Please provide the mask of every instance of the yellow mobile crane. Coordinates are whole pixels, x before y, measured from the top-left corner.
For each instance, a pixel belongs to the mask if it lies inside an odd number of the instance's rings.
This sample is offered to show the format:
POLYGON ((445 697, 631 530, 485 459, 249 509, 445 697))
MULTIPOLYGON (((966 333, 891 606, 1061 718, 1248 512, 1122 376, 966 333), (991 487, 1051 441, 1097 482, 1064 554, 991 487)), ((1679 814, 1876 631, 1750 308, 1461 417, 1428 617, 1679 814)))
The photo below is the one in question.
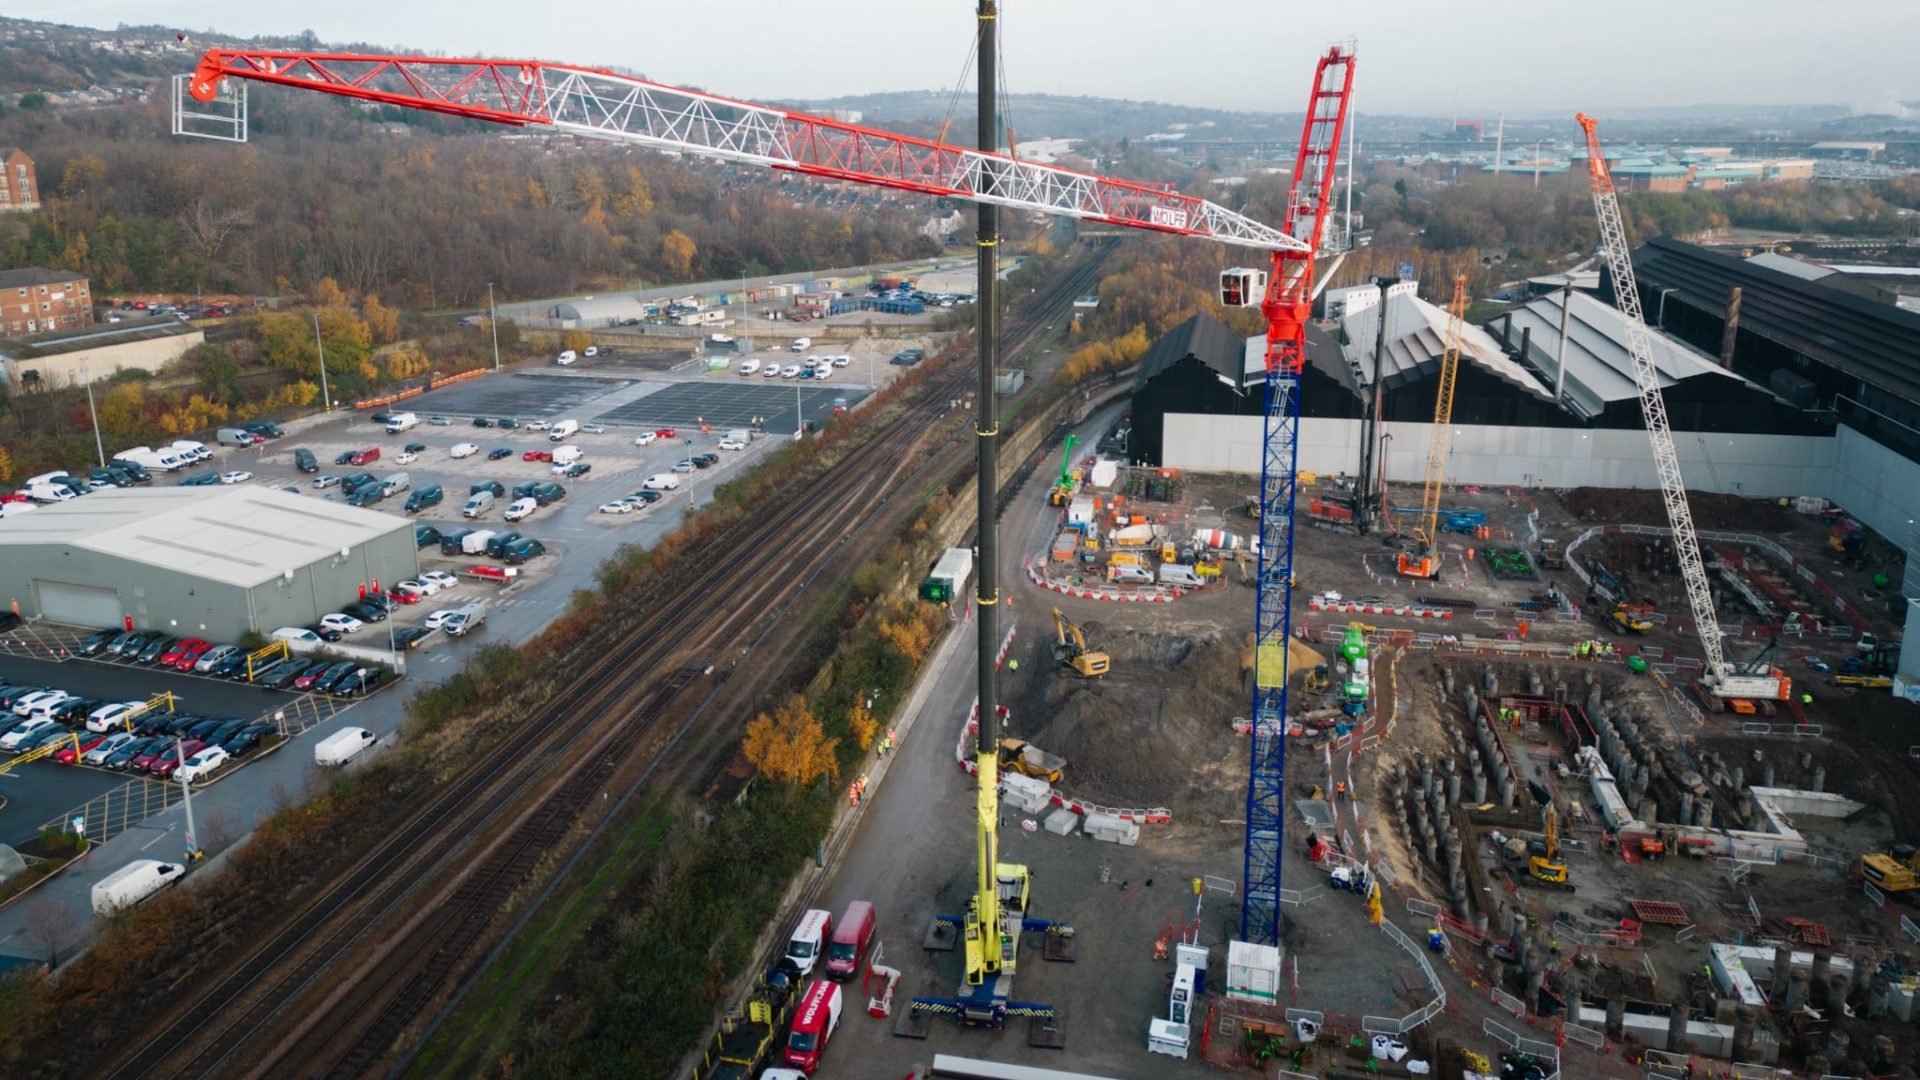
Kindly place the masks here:
POLYGON ((1466 304, 1466 275, 1462 273, 1456 276, 1454 293, 1449 309, 1449 320, 1445 348, 1442 356, 1434 422, 1432 427, 1421 511, 1413 530, 1414 550, 1401 552, 1396 568, 1402 576, 1430 579, 1438 577, 1439 563, 1434 548, 1438 532, 1439 505, 1451 430, 1450 424, 1457 378, 1466 304))
POLYGON ((1103 652, 1090 650, 1082 629, 1055 607, 1052 612, 1056 627, 1057 643, 1054 650, 1056 659, 1085 677, 1092 678, 1106 674, 1110 668, 1110 656, 1103 652))

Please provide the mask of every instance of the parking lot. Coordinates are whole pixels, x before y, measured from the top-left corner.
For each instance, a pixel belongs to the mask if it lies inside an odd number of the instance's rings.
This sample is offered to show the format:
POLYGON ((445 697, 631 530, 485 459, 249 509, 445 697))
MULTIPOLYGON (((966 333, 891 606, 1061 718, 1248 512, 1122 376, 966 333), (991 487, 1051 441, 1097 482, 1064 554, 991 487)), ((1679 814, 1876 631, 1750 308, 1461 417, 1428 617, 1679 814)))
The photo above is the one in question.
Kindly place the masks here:
MULTIPOLYGON (((163 693, 172 693, 176 712, 207 717, 269 718, 299 695, 206 676, 186 674, 122 661, 104 662, 80 657, 59 662, 0 654, 0 682, 57 688, 102 702, 149 700, 163 693)), ((0 795, 8 800, 0 815, 0 842, 18 844, 32 838, 42 824, 60 818, 86 802, 141 775, 132 771, 60 764, 45 758, 20 764, 0 779, 0 795)), ((252 755, 242 755, 237 761, 245 763, 252 755)), ((5 727, 15 721, 9 713, 5 727)))

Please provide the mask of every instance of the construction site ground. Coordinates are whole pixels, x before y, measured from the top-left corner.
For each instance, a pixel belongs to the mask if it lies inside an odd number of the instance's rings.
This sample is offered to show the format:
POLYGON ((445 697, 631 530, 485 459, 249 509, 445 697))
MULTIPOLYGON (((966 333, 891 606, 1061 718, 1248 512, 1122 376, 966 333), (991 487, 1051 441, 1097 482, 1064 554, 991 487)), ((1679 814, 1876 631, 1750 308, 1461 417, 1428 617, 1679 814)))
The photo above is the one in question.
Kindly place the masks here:
MULTIPOLYGON (((1306 832, 1323 831, 1396 872, 1385 915, 1423 943, 1432 905, 1452 911, 1452 897, 1412 838, 1399 795, 1423 759, 1441 766, 1465 730, 1459 691, 1493 674, 1500 686, 1583 700, 1592 684, 1666 754, 1707 774, 1741 767, 1752 784, 1770 766, 1777 787, 1823 786, 1869 806, 1849 821, 1796 820, 1823 861, 1743 868, 1674 856, 1649 864, 1602 852, 1590 807, 1565 826, 1572 894, 1520 887, 1484 836, 1476 841, 1484 888, 1526 916, 1551 958, 1548 986, 1656 1003, 1701 995, 1707 942, 1762 937, 1795 916, 1825 929, 1835 948, 1882 954, 1902 943, 1898 907, 1876 908, 1849 878, 1855 855, 1920 833, 1920 815, 1901 796, 1920 774, 1906 751, 1920 710, 1881 693, 1832 689, 1802 658, 1816 654, 1834 669, 1851 644, 1835 638, 1783 649, 1773 659, 1816 696, 1805 716, 1821 735, 1743 735, 1737 715, 1696 714, 1621 662, 1629 647, 1656 647, 1664 658, 1699 656, 1674 576, 1642 568, 1627 536, 1594 545, 1672 618, 1643 637, 1619 638, 1603 628, 1571 571, 1542 572, 1536 580, 1497 580, 1485 570, 1487 548, 1536 550, 1539 534, 1565 542, 1591 524, 1661 522, 1658 494, 1642 492, 1504 493, 1450 492, 1444 504, 1486 511, 1490 536, 1443 535, 1443 578, 1424 584, 1397 579, 1383 539, 1299 525, 1296 536, 1294 628, 1328 658, 1349 622, 1398 635, 1373 650, 1377 718, 1336 749, 1333 731, 1289 740, 1286 886, 1310 898, 1288 912, 1282 1003, 1326 1012, 1335 1024, 1414 1012, 1430 998, 1414 958, 1369 924, 1359 897, 1323 888, 1328 876, 1303 858, 1306 832), (1333 591, 1349 600, 1450 598, 1461 605, 1451 620, 1309 611, 1307 598, 1333 591), (1580 934, 1616 930, 1636 899, 1678 903, 1693 929, 1648 925, 1637 949, 1580 945, 1580 934), (1513 612, 1552 582, 1584 610, 1577 622, 1513 612), (1520 659, 1480 654, 1477 644, 1518 645, 1522 617, 1529 646, 1553 642, 1552 654, 1520 659), (1297 805, 1319 787, 1336 825, 1311 829, 1297 805), (1616 644, 1611 662, 1570 655, 1583 639, 1616 644)), ((1028 483, 1002 517, 1000 582, 1017 635, 1001 677, 1008 732, 1068 761, 1058 789, 1097 805, 1171 811, 1172 824, 1144 826, 1136 848, 1047 834, 1034 817, 1003 810, 1001 858, 1033 869, 1033 914, 1076 928, 1078 963, 1049 964, 1027 947, 1013 997, 1064 1009, 1066 1050, 1029 1048, 1023 1021, 995 1035, 938 1021, 925 1042, 893 1036, 894 1021, 868 1019, 859 985, 820 1076, 900 1074, 944 1051, 1126 1077, 1203 1075, 1199 1045, 1187 1062, 1145 1052, 1148 1019, 1165 1015, 1172 961, 1152 959, 1156 942, 1192 924, 1219 961, 1238 929, 1239 896, 1203 887, 1197 922, 1193 879, 1224 886, 1242 878, 1248 743, 1232 726, 1248 715, 1253 591, 1246 568, 1229 565, 1224 582, 1165 603, 1113 603, 1065 597, 1029 585, 1020 569, 1058 533, 1060 509, 1046 505, 1046 483, 1028 483), (1091 648, 1111 654, 1112 673, 1086 681, 1053 660, 1055 605, 1085 630, 1091 648)), ((973 885, 972 781, 954 762, 974 672, 971 625, 941 648, 925 705, 863 811, 853 842, 831 868, 817 903, 835 912, 857 898, 878 906, 885 964, 902 969, 895 1013, 914 995, 953 997, 962 974, 959 953, 931 954, 919 948, 933 915, 962 913, 973 885)), ((1525 990, 1471 934, 1475 905, 1469 904, 1440 971, 1449 1005, 1414 1041, 1422 1049, 1441 1036, 1491 1056, 1499 1047, 1481 1028, 1491 1018, 1525 1037, 1553 1041, 1557 1017, 1504 1014, 1491 989, 1525 990)), ((1806 561, 1870 618, 1882 638, 1898 633, 1869 586, 1872 571, 1824 559, 1826 527, 1768 503, 1710 500, 1698 509, 1701 528, 1764 534, 1806 561)), ((1189 477, 1176 513, 1185 526, 1252 534, 1245 478, 1189 477)), ((1581 777, 1557 773, 1565 748, 1558 732, 1525 727, 1501 733, 1517 772, 1571 803, 1588 803, 1581 777)), ((1630 1075, 1616 1045, 1603 1057, 1570 1048, 1567 1075, 1630 1075)), ((1523 792, 1513 832, 1538 832, 1538 803, 1523 792)), ((1655 780, 1648 797, 1667 816, 1678 787, 1655 780)), ((1296 693, 1293 716, 1323 704, 1296 693)), ((1096 417, 1081 434, 1096 437, 1110 417, 1096 417)))

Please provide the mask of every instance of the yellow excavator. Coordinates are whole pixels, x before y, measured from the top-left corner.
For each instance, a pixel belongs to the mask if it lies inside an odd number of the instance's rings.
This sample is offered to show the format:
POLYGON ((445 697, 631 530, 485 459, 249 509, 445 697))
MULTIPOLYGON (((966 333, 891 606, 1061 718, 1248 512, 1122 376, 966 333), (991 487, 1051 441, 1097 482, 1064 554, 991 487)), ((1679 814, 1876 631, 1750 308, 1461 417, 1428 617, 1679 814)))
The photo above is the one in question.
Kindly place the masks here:
POLYGON ((1911 845, 1897 844, 1888 852, 1867 853, 1860 858, 1859 869, 1862 878, 1884 892, 1908 892, 1920 887, 1920 850, 1911 845))
POLYGON ((1057 784, 1061 781, 1066 762, 1064 758, 1047 752, 1021 739, 1009 737, 1000 740, 1000 768, 1044 780, 1051 784, 1057 784))
POLYGON ((1103 652, 1090 650, 1083 631, 1056 607, 1052 612, 1056 627, 1057 641, 1054 652, 1057 660, 1076 671, 1083 677, 1092 678, 1106 674, 1110 669, 1111 663, 1109 655, 1103 652))
POLYGON ((1650 612, 1645 605, 1621 602, 1613 605, 1607 616, 1608 627, 1616 632, 1649 633, 1655 624, 1647 616, 1650 612))
POLYGON ((1559 861, 1557 810, 1550 802, 1545 808, 1544 833, 1543 842, 1539 850, 1530 857, 1528 867, 1530 877, 1533 883, 1546 887, 1572 891, 1573 887, 1569 881, 1568 868, 1564 861, 1559 861))

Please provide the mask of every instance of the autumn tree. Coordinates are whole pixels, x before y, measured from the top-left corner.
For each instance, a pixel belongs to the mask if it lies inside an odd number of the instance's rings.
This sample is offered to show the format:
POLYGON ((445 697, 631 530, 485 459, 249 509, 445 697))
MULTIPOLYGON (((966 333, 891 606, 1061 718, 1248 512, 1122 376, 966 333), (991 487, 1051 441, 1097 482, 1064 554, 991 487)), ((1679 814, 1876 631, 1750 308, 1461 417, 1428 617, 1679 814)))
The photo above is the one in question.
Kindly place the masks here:
POLYGON ((563 350, 570 350, 578 353, 583 351, 592 344, 592 337, 586 331, 578 329, 569 329, 562 334, 561 343, 563 350))
POLYGON ((5 447, 0 445, 0 481, 5 481, 11 478, 12 471, 12 463, 5 447))
POLYGON ((661 251, 666 273, 676 280, 686 280, 691 274, 692 266, 696 251, 695 242, 688 236, 676 228, 668 233, 661 243, 661 251))
POLYGON ((322 308, 345 307, 347 303, 347 296, 332 277, 324 277, 317 283, 312 291, 311 300, 314 305, 322 308))
POLYGON ((859 746, 863 750, 870 748, 878 729, 877 720, 866 707, 864 701, 856 700, 847 717, 847 723, 859 746))
POLYGON ((835 756, 838 740, 825 737, 822 725, 799 695, 792 695, 771 714, 761 713, 748 725, 743 749, 750 762, 763 774, 774 780, 797 786, 806 786, 823 777, 837 778, 838 766, 835 756))
POLYGON ((284 312, 264 312, 255 320, 254 337, 258 354, 263 361, 272 367, 314 370, 316 362, 312 329, 310 321, 296 314, 284 312))
POLYGON ((382 304, 377 295, 368 294, 362 306, 361 316, 368 325, 373 343, 381 344, 391 344, 398 340, 400 333, 399 315, 397 311, 382 304))
POLYGON ((919 665, 927 655, 936 636, 940 619, 939 610, 928 606, 899 607, 878 622, 877 627, 879 633, 893 648, 915 666, 919 665))

